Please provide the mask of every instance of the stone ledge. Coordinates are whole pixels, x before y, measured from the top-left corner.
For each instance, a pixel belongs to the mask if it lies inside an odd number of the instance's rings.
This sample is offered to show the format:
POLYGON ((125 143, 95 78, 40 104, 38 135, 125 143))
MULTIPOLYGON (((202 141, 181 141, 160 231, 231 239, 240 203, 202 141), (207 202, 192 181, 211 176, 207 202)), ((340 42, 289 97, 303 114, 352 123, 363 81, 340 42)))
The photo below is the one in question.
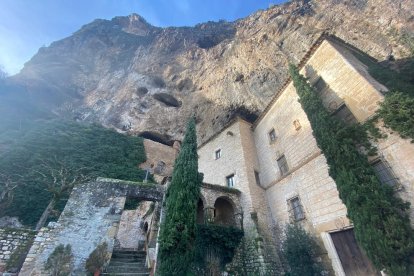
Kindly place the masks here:
POLYGON ((224 186, 213 184, 206 183, 202 183, 201 188, 209 189, 214 190, 223 191, 221 192, 226 192, 238 195, 242 194, 241 193, 241 191, 237 189, 224 186))

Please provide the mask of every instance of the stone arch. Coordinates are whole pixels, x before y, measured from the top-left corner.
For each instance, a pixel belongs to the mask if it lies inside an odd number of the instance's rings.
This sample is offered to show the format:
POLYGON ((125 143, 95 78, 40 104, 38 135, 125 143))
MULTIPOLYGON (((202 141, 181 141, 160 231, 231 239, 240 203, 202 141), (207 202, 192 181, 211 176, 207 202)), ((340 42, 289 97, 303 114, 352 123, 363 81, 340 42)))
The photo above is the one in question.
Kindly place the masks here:
POLYGON ((214 204, 214 223, 216 224, 230 226, 235 226, 236 224, 235 216, 237 208, 236 207, 233 201, 233 200, 228 197, 224 196, 219 196, 216 200, 214 204))

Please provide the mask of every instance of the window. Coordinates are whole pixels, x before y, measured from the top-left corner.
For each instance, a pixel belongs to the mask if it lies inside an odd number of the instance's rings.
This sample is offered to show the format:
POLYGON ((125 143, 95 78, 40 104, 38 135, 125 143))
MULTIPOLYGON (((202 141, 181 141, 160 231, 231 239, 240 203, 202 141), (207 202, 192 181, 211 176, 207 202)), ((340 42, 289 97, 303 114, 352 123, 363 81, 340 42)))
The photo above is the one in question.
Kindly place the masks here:
POLYGON ((255 179, 257 185, 260 186, 261 186, 259 174, 257 171, 254 171, 255 179))
POLYGON ((289 168, 287 162, 287 161, 284 155, 282 155, 278 160, 277 158, 277 163, 280 170, 280 172, 282 176, 287 174, 289 170, 289 168))
POLYGON ((303 209, 303 207, 300 200, 298 196, 297 196, 288 200, 289 214, 292 220, 297 221, 305 219, 305 215, 303 209))
POLYGON ((215 151, 215 158, 216 160, 220 158, 221 156, 221 149, 219 149, 215 151))
POLYGON ((228 187, 234 187, 235 183, 235 175, 233 174, 230 175, 226 177, 226 182, 228 187))
POLYGON ((399 183, 397 178, 393 172, 392 169, 386 161, 381 159, 378 159, 372 163, 372 166, 375 172, 375 173, 382 184, 384 184, 388 185, 392 187, 398 187, 399 183))
POLYGON ((273 143, 276 139, 277 138, 276 135, 275 130, 273 129, 267 134, 269 135, 269 139, 270 143, 273 143))
POLYGON ((336 111, 331 114, 344 122, 349 125, 352 124, 359 122, 357 120, 349 109, 345 104, 342 104, 336 111))

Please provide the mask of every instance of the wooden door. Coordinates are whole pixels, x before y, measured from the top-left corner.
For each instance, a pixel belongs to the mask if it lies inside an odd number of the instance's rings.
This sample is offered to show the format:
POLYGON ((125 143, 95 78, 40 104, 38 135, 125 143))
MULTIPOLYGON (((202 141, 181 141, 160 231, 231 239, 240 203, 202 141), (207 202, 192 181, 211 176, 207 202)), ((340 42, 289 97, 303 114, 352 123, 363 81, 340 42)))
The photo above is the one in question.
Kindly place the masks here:
POLYGON ((343 268, 346 275, 349 276, 369 276, 374 275, 376 276, 380 274, 374 267, 366 255, 362 252, 357 243, 354 234, 353 229, 349 229, 347 230, 331 233, 330 234, 343 268))

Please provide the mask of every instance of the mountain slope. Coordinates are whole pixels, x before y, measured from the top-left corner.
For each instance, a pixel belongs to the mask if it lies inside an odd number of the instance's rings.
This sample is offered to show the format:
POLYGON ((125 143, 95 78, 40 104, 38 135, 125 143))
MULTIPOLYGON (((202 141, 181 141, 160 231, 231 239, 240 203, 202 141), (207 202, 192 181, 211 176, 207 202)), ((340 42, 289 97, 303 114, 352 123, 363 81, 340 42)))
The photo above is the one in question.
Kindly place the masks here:
POLYGON ((159 28, 150 25, 139 15, 133 14, 127 17, 117 17, 111 20, 97 20, 84 26, 71 36, 41 49, 25 66, 20 74, 7 79, 5 93, 16 102, 32 105, 65 117, 99 122, 106 126, 168 142, 172 139, 181 139, 187 118, 192 115, 197 117, 199 135, 203 140, 222 127, 235 112, 251 117, 260 112, 287 77, 287 66, 289 62, 297 63, 323 31, 334 34, 378 59, 383 60, 391 56, 398 59, 409 56, 414 48, 414 2, 401 0, 305 0, 292 2, 257 12, 246 18, 233 22, 209 22, 190 27, 159 28), (19 91, 10 93, 10 86, 19 91))

